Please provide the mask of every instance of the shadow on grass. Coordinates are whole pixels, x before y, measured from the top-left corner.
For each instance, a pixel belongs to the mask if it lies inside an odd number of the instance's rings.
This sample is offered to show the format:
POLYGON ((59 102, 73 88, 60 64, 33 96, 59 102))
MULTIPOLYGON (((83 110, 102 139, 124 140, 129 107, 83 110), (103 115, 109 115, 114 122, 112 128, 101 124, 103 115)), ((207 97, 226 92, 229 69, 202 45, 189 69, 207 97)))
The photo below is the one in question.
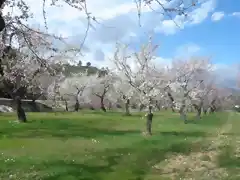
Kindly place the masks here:
POLYGON ((214 126, 223 124, 227 121, 228 117, 228 114, 226 113, 218 114, 204 115, 200 118, 202 119, 196 119, 195 115, 194 117, 190 117, 186 122, 186 124, 195 124, 203 126, 214 126))
MULTIPOLYGON (((30 122, 26 124, 8 124, 4 127, 0 127, 0 137, 15 138, 49 138, 49 137, 66 139, 82 137, 83 138, 93 138, 105 136, 119 136, 138 135, 142 134, 140 128, 133 129, 129 129, 125 126, 126 130, 118 130, 114 129, 115 125, 113 121, 90 121, 92 120, 87 121, 63 120, 48 120, 44 122, 35 120, 30 122)), ((157 132, 152 136, 168 136, 191 137, 205 137, 207 134, 204 132, 199 131, 189 132, 185 131, 179 132, 175 131, 163 132, 157 132)))
POLYGON ((139 134, 142 132, 139 130, 121 130, 103 129, 84 127, 67 127, 64 129, 42 129, 44 128, 38 129, 17 129, 14 131, 8 131, 0 132, 0 137, 2 136, 10 138, 45 138, 51 137, 56 138, 61 138, 65 139, 82 137, 83 138, 94 138, 104 136, 123 136, 121 135, 127 136, 133 134, 139 134))
MULTIPOLYGON (((18 128, 10 130, 10 129, 1 130, 0 133, 0 137, 15 138, 50 138, 48 137, 57 138, 64 138, 62 139, 77 138, 81 137, 84 138, 93 138, 107 136, 122 136, 137 135, 141 135, 141 130, 119 130, 99 128, 90 127, 82 126, 77 126, 71 127, 72 126, 67 126, 64 128, 59 128, 55 129, 49 128, 28 128, 24 129, 18 128)), ((152 136, 175 136, 184 138, 185 137, 202 137, 211 136, 211 134, 209 134, 202 132, 198 131, 192 132, 184 132, 171 131, 167 132, 157 132, 152 136)))
POLYGON ((116 136, 136 134, 140 134, 142 132, 137 129, 115 130, 114 128, 116 124, 114 122, 102 120, 103 121, 91 121, 93 120, 78 121, 66 119, 66 120, 61 119, 59 120, 47 120, 44 122, 36 120, 25 124, 21 124, 13 122, 4 122, 3 126, 0 127, 0 137, 9 138, 47 138, 51 137, 60 138, 75 138, 79 137, 86 138, 94 138, 104 136, 116 136))
POLYGON ((61 161, 57 161, 55 162, 51 162, 45 165, 50 168, 51 171, 51 167, 58 168, 61 170, 56 172, 52 171, 49 175, 41 178, 43 180, 60 180, 69 179, 88 180, 101 180, 104 178, 101 178, 97 175, 100 173, 104 173, 111 172, 111 170, 109 166, 103 165, 98 165, 98 166, 82 164, 70 162, 61 161))
POLYGON ((172 136, 191 137, 203 137, 207 136, 207 134, 203 132, 199 131, 191 132, 180 132, 172 131, 170 132, 160 132, 160 135, 166 136, 170 136, 168 135, 172 136))
MULTIPOLYGON (((91 154, 97 159, 92 159, 90 162, 83 164, 61 161, 49 162, 43 166, 48 167, 50 172, 55 171, 50 168, 58 169, 58 172, 55 172, 52 176, 44 177, 40 179, 47 180, 70 179, 70 176, 72 179, 89 180, 100 180, 109 179, 120 180, 125 179, 144 180, 145 176, 150 172, 153 166, 159 163, 164 160, 169 153, 179 153, 188 154, 194 151, 198 151, 200 149, 194 148, 192 142, 185 142, 173 144, 166 146, 161 147, 163 140, 157 141, 143 141, 139 143, 135 144, 129 148, 121 148, 112 150, 106 150, 102 152, 98 152, 91 154)), ((200 144, 194 146, 196 147, 200 147, 200 144)))
POLYGON ((231 136, 240 136, 240 132, 225 132, 227 133, 222 133, 222 135, 231 136))

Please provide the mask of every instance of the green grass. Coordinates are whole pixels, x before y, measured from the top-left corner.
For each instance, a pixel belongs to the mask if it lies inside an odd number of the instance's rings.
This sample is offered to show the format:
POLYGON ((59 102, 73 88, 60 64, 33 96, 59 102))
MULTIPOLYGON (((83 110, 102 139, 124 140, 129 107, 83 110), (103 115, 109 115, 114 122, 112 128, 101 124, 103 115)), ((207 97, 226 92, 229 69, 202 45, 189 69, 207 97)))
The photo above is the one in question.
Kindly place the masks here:
POLYGON ((240 178, 240 115, 239 113, 235 113, 232 122, 232 128, 230 132, 225 134, 225 139, 226 143, 225 144, 222 148, 221 154, 219 156, 219 165, 222 167, 227 169, 229 174, 228 180, 239 180, 240 178))
MULTIPOLYGON (((221 113, 205 116, 201 121, 192 121, 185 125, 179 118, 178 114, 173 114, 169 112, 164 112, 156 114, 153 121, 153 136, 147 137, 142 135, 142 131, 145 130, 145 120, 141 119, 142 115, 138 114, 128 117, 115 112, 104 113, 96 111, 85 111, 78 113, 27 113, 29 122, 25 124, 20 124, 15 121, 15 114, 0 114, 0 179, 47 180, 124 180, 158 180, 164 179, 161 172, 154 170, 153 166, 162 162, 170 155, 180 154, 189 155, 190 153, 203 151, 204 145, 207 139, 215 136, 217 131, 226 121, 228 113, 221 113)), ((230 162, 222 162, 221 165, 227 164, 230 162)))

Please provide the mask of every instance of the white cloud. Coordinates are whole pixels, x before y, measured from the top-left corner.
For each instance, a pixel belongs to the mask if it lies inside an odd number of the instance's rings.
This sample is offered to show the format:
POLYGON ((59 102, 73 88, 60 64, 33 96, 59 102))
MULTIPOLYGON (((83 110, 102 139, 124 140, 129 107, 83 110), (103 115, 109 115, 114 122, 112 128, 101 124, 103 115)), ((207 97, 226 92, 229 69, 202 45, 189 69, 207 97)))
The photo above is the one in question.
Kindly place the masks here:
POLYGON ((173 20, 164 20, 160 23, 159 24, 155 29, 156 32, 160 32, 166 35, 171 35, 175 34, 178 30, 183 29, 185 24, 186 24, 184 17, 184 16, 177 15, 173 20))
MULTIPOLYGON (((183 29, 187 26, 195 25, 198 24, 202 23, 215 8, 216 6, 216 0, 209 0, 202 2, 202 3, 199 8, 197 8, 188 13, 187 12, 187 16, 183 15, 177 15, 172 19, 174 20, 164 20, 160 23, 159 24, 156 29, 157 32, 161 32, 167 35, 171 35, 176 33, 178 30, 183 29)), ((190 3, 192 2, 191 0, 190 3)), ((185 5, 188 6, 190 5, 185 5)))
MULTIPOLYGON (((88 11, 92 13, 102 25, 95 28, 99 29, 100 28, 105 29, 105 32, 112 31, 125 31, 122 29, 126 29, 127 33, 125 34, 135 33, 139 29, 138 24, 137 10, 136 5, 134 1, 122 0, 113 0, 109 1, 105 0, 99 1, 92 0, 88 0, 87 3, 88 11)), ((179 26, 184 27, 184 24, 188 22, 192 24, 197 24, 202 22, 207 16, 210 12, 214 10, 215 6, 215 0, 206 0, 198 7, 197 7, 188 13, 188 18, 184 18, 184 16, 173 16, 174 22, 171 20, 164 20, 164 16, 160 13, 163 11, 157 3, 153 3, 153 5, 151 5, 152 9, 147 6, 143 6, 142 9, 141 25, 143 26, 140 30, 145 31, 157 27, 156 30, 165 34, 174 34, 178 28, 176 26, 176 22, 179 26)), ((50 0, 47 0, 46 7, 47 19, 50 30, 55 31, 63 32, 66 36, 68 31, 70 36, 80 31, 83 32, 86 21, 84 22, 85 14, 65 4, 58 2, 59 6, 60 7, 50 6, 50 0), (75 30, 78 28, 78 31, 75 30)), ((29 4, 34 15, 34 21, 37 23, 43 24, 42 5, 42 0, 24 0, 29 4)), ((171 8, 178 4, 180 0, 173 0, 169 2, 166 0, 161 0, 161 3, 165 5, 165 7, 171 8)), ((184 0, 186 7, 189 6, 190 0, 184 0)))
POLYGON ((199 51, 200 53, 201 48, 197 44, 191 43, 187 43, 189 44, 185 44, 181 46, 180 46, 176 49, 175 56, 178 57, 188 57, 194 55, 196 55, 199 51))
POLYGON ((193 24, 198 24, 204 21, 213 10, 214 12, 214 10, 216 6, 216 0, 209 0, 205 2, 206 3, 201 4, 200 8, 198 8, 193 11, 189 14, 190 18, 190 23, 193 24))
POLYGON ((225 15, 224 12, 214 12, 211 17, 212 22, 213 21, 217 21, 221 20, 224 16, 225 15))
POLYGON ((239 17, 240 19, 240 12, 234 12, 230 15, 237 17, 239 17))
MULTIPOLYGON (((208 17, 209 13, 213 11, 215 7, 215 0, 205 0, 201 5, 190 10, 187 17, 180 15, 173 16, 173 21, 160 13, 163 11, 157 3, 153 4, 151 9, 147 6, 143 6, 141 18, 141 27, 139 27, 136 5, 134 1, 124 0, 103 0, 99 1, 93 0, 87 0, 88 11, 91 12, 96 17, 99 23, 93 23, 94 28, 89 31, 85 45, 85 57, 82 58, 87 60, 85 61, 90 61, 94 64, 99 65, 103 65, 107 62, 116 41, 133 42, 139 41, 140 37, 150 31, 154 30, 155 33, 162 33, 166 35, 173 35, 179 30, 191 25, 198 24, 202 22, 208 17)), ((65 4, 58 3, 59 7, 50 6, 51 0, 46 0, 46 6, 47 22, 49 31, 57 35, 61 35, 65 37, 69 37, 69 41, 76 46, 81 45, 86 28, 87 23, 85 14, 65 4)), ((42 0, 24 0, 29 4, 35 18, 29 22, 33 23, 31 24, 44 26, 44 21, 42 13, 42 0)), ((169 8, 173 7, 183 0, 173 0, 169 2, 166 0, 160 0, 162 4, 169 8)), ((190 0, 184 0, 185 7, 189 6, 190 0)))

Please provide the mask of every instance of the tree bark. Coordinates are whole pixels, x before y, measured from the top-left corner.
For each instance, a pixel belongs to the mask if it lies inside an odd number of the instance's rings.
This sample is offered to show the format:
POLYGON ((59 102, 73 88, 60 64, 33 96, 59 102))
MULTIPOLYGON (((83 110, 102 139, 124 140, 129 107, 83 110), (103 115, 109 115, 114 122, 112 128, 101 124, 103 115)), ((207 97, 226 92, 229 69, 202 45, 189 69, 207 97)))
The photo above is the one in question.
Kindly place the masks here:
POLYGON ((156 101, 155 105, 159 112, 161 109, 161 103, 160 105, 159 101, 156 101))
POLYGON ((75 111, 78 112, 80 107, 80 105, 78 99, 76 99, 75 106, 75 111))
POLYGON ((27 120, 25 112, 23 108, 22 107, 22 102, 20 97, 18 95, 16 98, 16 105, 18 120, 21 122, 25 122, 23 123, 27 122, 27 120))
POLYGON ((110 101, 108 104, 108 110, 111 110, 112 108, 112 103, 110 101))
POLYGON ((186 110, 186 104, 185 100, 183 100, 179 111, 181 119, 184 120, 185 125, 187 122, 187 118, 185 110, 186 110))
POLYGON ((212 115, 215 111, 215 107, 216 106, 212 105, 210 107, 210 112, 212 115))
POLYGON ((125 115, 130 115, 129 104, 130 106, 130 100, 128 98, 125 103, 125 115))
POLYGON ((196 117, 197 120, 200 120, 201 118, 202 107, 200 103, 200 105, 193 104, 193 105, 197 112, 196 117))
POLYGON ((146 118, 146 129, 148 134, 151 135, 152 135, 152 121, 153 119, 152 106, 149 106, 148 112, 146 118))
POLYGON ((201 118, 201 113, 202 111, 200 106, 197 110, 197 115, 196 116, 197 120, 200 120, 201 118))
POLYGON ((175 109, 174 99, 171 93, 169 92, 167 93, 169 98, 171 102, 171 108, 172 112, 176 112, 175 111, 174 107, 175 109))
POLYGON ((0 15, 0 32, 2 32, 5 27, 5 22, 1 14, 0 15))
POLYGON ((143 104, 140 104, 139 109, 140 112, 143 110, 144 106, 143 104))
POLYGON ((65 104, 65 109, 68 113, 69 110, 68 108, 68 104, 67 100, 64 100, 65 104))
POLYGON ((101 108, 105 113, 106 111, 106 109, 104 103, 104 97, 99 98, 101 99, 100 104, 101 102, 101 108))
POLYGON ((2 8, 2 6, 6 0, 0 0, 0 8, 2 8))
POLYGON ((205 116, 207 113, 207 109, 205 108, 203 108, 203 112, 205 116))
POLYGON ((216 106, 215 105, 216 99, 215 99, 211 102, 210 107, 210 112, 211 114, 215 112, 216 110, 216 106))

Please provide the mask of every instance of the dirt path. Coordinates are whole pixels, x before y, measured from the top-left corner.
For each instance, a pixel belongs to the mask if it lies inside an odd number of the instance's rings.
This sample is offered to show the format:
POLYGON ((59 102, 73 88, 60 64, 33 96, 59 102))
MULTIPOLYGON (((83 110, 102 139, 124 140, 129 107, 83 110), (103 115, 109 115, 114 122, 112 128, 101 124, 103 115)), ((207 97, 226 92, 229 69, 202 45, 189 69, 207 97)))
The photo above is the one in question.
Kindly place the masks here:
MULTIPOLYGON (((235 141, 233 145, 233 146, 235 149, 235 156, 238 158, 240 158, 240 138, 239 131, 240 127, 238 126, 240 126, 240 122, 239 123, 235 125, 234 123, 235 126, 233 127, 234 131, 236 134, 234 141, 235 141)), ((236 114, 236 115, 239 120, 240 121, 240 113, 236 114)))
POLYGON ((236 180, 240 179, 240 133, 239 129, 240 125, 240 115, 239 113, 235 113, 234 115, 234 119, 235 119, 232 123, 232 129, 231 133, 228 134, 228 144, 223 149, 222 155, 223 157, 223 166, 226 167, 229 173, 229 175, 228 180, 236 180))
MULTIPOLYGON (((189 155, 179 155, 171 156, 165 160, 166 161, 153 167, 161 171, 161 177, 170 179, 175 180, 180 180, 178 179, 185 180, 217 180, 226 179, 228 176, 228 171, 224 168, 220 168, 218 165, 218 157, 221 152, 220 148, 230 144, 231 139, 225 134, 229 134, 232 130, 232 120, 234 115, 231 111, 225 124, 221 128, 216 130, 216 136, 211 138, 207 138, 206 141, 207 147, 200 152, 193 152, 189 155)), ((239 141, 239 146, 237 148, 240 156, 240 138, 239 141)))

